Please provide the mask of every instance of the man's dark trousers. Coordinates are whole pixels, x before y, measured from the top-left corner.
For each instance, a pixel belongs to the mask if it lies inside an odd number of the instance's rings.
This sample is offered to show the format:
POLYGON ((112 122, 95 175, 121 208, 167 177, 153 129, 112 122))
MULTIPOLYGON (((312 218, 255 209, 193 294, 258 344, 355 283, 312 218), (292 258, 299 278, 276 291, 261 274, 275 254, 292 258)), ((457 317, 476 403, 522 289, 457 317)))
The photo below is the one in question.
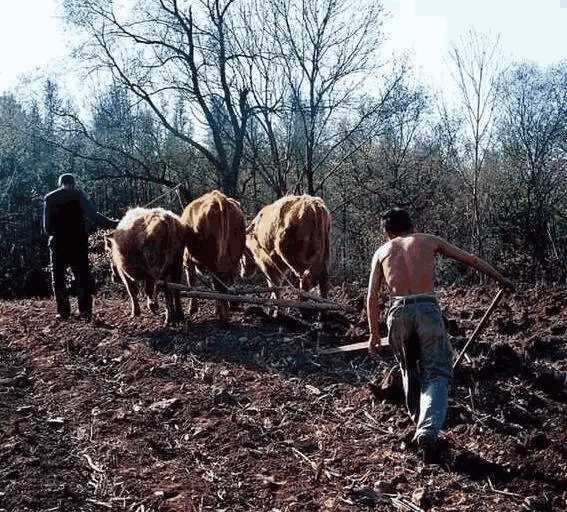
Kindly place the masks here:
POLYGON ((92 295, 90 269, 88 255, 88 243, 87 238, 79 237, 71 241, 59 240, 54 236, 49 239, 49 245, 51 264, 52 285, 58 313, 63 318, 69 317, 71 311, 68 292, 66 284, 66 269, 70 267, 76 280, 77 288, 78 308, 81 316, 90 317, 92 312, 92 295))

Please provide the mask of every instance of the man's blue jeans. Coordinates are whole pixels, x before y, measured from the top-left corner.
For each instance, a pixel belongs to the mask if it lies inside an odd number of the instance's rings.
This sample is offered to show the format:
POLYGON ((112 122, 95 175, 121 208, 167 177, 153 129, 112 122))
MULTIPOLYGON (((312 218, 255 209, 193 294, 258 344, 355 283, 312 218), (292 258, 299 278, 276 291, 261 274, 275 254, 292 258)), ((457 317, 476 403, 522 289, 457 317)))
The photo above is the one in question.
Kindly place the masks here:
POLYGON ((453 375, 453 350, 447 337, 440 308, 435 296, 427 294, 420 294, 403 297, 394 297, 387 318, 389 344, 392 348, 401 368, 404 389, 408 411, 417 428, 414 439, 425 437, 436 439, 443 425, 446 416, 449 390, 453 375))

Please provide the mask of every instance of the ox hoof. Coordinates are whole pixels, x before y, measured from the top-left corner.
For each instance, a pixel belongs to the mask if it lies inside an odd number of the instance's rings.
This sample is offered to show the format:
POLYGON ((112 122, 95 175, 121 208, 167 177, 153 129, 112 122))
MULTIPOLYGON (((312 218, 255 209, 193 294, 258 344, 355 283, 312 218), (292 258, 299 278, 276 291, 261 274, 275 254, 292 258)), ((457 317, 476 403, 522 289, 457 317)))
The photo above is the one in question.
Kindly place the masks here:
POLYGON ((217 309, 216 311, 216 315, 219 321, 222 322, 226 322, 228 318, 228 314, 226 309, 224 308, 220 309, 217 309))
POLYGON ((150 312, 154 314, 157 314, 159 310, 159 308, 157 302, 153 301, 148 301, 147 306, 150 312))
POLYGON ((196 302, 192 299, 190 302, 189 307, 189 314, 192 315, 196 313, 198 309, 198 306, 196 302))
POLYGON ((131 317, 132 319, 140 316, 141 314, 141 313, 140 309, 135 309, 137 310, 133 310, 130 315, 130 319, 131 317))

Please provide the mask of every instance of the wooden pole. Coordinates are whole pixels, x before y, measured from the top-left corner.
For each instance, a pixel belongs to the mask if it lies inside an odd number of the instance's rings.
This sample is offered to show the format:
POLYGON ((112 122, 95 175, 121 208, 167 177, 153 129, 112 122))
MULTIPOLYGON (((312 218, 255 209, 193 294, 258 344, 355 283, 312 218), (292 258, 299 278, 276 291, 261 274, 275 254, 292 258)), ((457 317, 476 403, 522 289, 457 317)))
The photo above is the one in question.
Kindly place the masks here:
MULTIPOLYGON (((364 350, 368 350, 368 341, 364 341, 346 345, 340 346, 327 349, 319 350, 318 353, 324 355, 364 350)), ((381 338, 380 346, 389 346, 388 338, 384 337, 386 338, 381 338)))
POLYGON ((453 365, 453 369, 456 369, 471 343, 477 339, 481 331, 484 327, 492 313, 502 298, 505 292, 502 288, 495 297, 476 328, 456 359, 453 365))
POLYGON ((181 284, 167 282, 161 281, 157 281, 158 284, 182 292, 186 297, 214 300, 224 300, 232 302, 237 302, 268 306, 291 307, 302 309, 306 309, 318 311, 335 311, 339 310, 357 313, 356 309, 343 305, 330 302, 320 302, 314 303, 299 301, 254 297, 225 293, 195 290, 181 284))

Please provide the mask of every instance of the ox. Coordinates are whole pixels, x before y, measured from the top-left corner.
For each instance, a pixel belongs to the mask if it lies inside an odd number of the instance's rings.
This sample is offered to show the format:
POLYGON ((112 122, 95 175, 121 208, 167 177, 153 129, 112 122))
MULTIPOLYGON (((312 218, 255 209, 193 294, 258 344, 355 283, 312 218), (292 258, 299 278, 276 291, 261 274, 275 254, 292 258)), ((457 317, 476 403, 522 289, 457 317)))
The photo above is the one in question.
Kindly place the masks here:
MULTIPOLYGON (((221 292, 226 292, 226 285, 231 285, 238 270, 239 262, 245 248, 245 218, 239 203, 235 200, 226 196, 218 190, 214 190, 192 201, 185 209, 181 217, 182 221, 188 227, 187 244, 184 255, 184 264, 186 271, 188 286, 193 287, 196 281, 196 272, 209 272, 212 277, 214 289, 221 292)), ((216 308, 216 313, 222 321, 226 318, 227 306, 226 301, 218 301, 216 308)), ((190 303, 190 313, 194 313, 197 306, 194 298, 190 303)))
MULTIPOLYGON (((289 270, 298 278, 300 290, 306 292, 318 284, 321 296, 326 298, 328 293, 329 240, 330 232, 330 215, 322 199, 306 195, 298 196, 290 195, 282 198, 260 210, 246 231, 246 247, 241 263, 241 277, 246 278, 253 277, 257 266, 264 274, 270 287, 278 287, 285 275, 289 270)), ((271 298, 278 298, 277 290, 273 290, 271 298)), ((276 308, 273 314, 278 314, 276 308)))
MULTIPOLYGON (((183 252, 186 242, 186 229, 178 215, 160 208, 151 209, 135 208, 128 211, 119 223, 116 229, 106 237, 106 244, 111 253, 113 267, 125 285, 131 301, 131 317, 140 316, 140 308, 138 300, 138 282, 144 282, 148 308, 156 314, 158 308, 155 299, 156 280, 179 282, 182 274, 182 262, 183 252)), ((184 320, 179 291, 173 291, 165 287, 166 315, 165 323, 169 324, 184 320)))

